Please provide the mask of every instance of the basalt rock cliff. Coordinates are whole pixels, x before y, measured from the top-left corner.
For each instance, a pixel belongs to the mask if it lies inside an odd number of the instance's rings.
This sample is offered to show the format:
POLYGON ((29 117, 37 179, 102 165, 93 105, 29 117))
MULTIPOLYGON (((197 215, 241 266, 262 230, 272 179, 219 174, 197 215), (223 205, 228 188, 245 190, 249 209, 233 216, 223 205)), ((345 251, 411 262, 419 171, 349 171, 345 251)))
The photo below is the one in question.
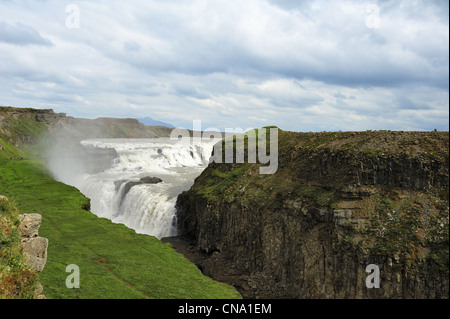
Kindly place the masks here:
POLYGON ((259 175, 259 163, 227 164, 211 163, 196 180, 192 188, 178 196, 177 210, 180 233, 191 244, 184 251, 206 275, 234 285, 246 298, 449 298, 449 239, 448 160, 449 132, 410 132, 386 131, 311 133, 295 133, 278 130, 278 170, 272 175, 259 175), (375 273, 367 265, 376 265, 379 270, 379 288, 373 287, 375 273))

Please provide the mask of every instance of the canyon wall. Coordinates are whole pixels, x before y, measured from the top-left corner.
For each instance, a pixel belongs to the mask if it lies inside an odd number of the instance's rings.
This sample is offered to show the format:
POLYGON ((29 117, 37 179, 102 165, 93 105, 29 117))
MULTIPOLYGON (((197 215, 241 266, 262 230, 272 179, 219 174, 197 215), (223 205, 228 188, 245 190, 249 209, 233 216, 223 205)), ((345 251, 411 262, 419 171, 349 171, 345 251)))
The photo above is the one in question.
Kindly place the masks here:
POLYGON ((29 144, 35 144, 43 140, 63 140, 66 142, 77 142, 84 139, 95 138, 144 138, 165 137, 170 136, 171 128, 159 126, 147 126, 134 119, 109 118, 85 119, 68 116, 64 113, 56 113, 51 109, 39 109, 27 108, 3 107, 0 107, 0 135, 5 136, 11 144, 17 147, 29 144))
POLYGON ((196 180, 192 188, 178 197, 177 210, 180 231, 191 244, 190 250, 197 253, 194 261, 205 274, 234 285, 247 298, 448 298, 449 282, 448 257, 449 245, 448 228, 449 214, 448 191, 448 132, 395 132, 385 131, 318 133, 296 133, 279 131, 279 168, 273 175, 259 175, 258 164, 211 164, 196 180), (365 281, 372 272, 366 270, 367 265, 376 265, 380 272, 380 288, 368 288, 365 281))

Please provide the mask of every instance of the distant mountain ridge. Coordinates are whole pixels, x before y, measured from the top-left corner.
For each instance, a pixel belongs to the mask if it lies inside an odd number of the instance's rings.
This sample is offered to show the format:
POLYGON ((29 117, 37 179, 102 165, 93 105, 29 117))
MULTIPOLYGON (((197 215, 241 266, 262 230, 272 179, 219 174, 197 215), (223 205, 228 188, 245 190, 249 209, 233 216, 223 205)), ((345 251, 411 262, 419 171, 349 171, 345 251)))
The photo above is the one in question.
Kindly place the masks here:
POLYGON ((143 124, 149 126, 163 126, 171 128, 175 128, 175 126, 171 125, 171 124, 153 119, 149 117, 145 117, 143 118, 137 118, 138 121, 143 124))

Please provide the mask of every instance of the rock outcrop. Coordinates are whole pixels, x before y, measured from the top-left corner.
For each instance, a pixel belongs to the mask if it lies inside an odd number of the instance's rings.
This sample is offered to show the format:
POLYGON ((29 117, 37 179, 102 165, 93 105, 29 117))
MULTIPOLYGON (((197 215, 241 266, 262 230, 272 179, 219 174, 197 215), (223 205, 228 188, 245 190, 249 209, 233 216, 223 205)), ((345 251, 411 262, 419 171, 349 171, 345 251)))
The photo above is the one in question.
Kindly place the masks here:
POLYGON ((120 203, 123 203, 122 202, 132 187, 139 185, 146 184, 155 184, 163 182, 161 178, 155 177, 145 176, 147 177, 143 177, 136 181, 137 180, 119 180, 114 182, 116 191, 117 193, 124 183, 124 185, 121 192, 121 199, 120 203))
MULTIPOLYGON (((19 217, 20 222, 19 231, 22 237, 21 244, 23 252, 29 266, 33 271, 40 272, 44 269, 47 259, 48 238, 39 237, 38 232, 42 218, 40 214, 20 214, 19 217)), ((42 285, 38 284, 39 288, 36 298, 39 299, 45 299, 45 297, 42 293, 42 285)))
POLYGON ((48 239, 40 237, 38 233, 42 218, 40 214, 20 214, 13 202, 12 204, 6 196, 0 195, 0 218, 0 232, 1 244, 6 246, 0 249, 0 258, 5 258, 2 262, 2 266, 0 270, 0 287, 2 297, 7 298, 14 298, 26 296, 26 298, 45 299, 46 297, 42 294, 43 288, 39 281, 36 281, 39 272, 43 271, 47 258, 48 239))
POLYGON ((9 143, 13 144, 15 146, 20 146, 26 144, 37 144, 40 135, 49 127, 53 127, 58 123, 66 119, 66 113, 56 113, 50 109, 14 108, 16 107, 0 107, 0 134, 6 137, 9 143))
POLYGON ((184 250, 207 276, 235 285, 244 297, 256 298, 449 298, 449 271, 448 132, 368 132, 296 133, 279 131, 279 170, 274 175, 259 175, 258 164, 211 164, 196 180, 192 188, 178 197, 177 214, 180 232, 192 245, 184 250), (380 288, 369 288, 366 284, 369 274, 366 270, 367 265, 376 265, 380 271, 380 288))

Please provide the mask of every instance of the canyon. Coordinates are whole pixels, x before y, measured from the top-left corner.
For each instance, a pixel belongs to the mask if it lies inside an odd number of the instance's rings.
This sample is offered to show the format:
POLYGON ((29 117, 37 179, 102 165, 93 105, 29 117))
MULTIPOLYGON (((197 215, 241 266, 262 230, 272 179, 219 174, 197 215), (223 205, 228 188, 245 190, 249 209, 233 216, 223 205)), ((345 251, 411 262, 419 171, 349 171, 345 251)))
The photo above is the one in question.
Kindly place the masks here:
MULTIPOLYGON (((208 163, 207 158, 211 154, 212 144, 205 148, 174 149, 170 144, 162 146, 172 129, 163 127, 148 127, 133 119, 78 119, 48 110, 25 109, 0 107, 0 142, 4 158, 19 159, 32 154, 50 164, 52 151, 59 155, 57 179, 81 188, 79 181, 69 180, 75 175, 100 176, 114 165, 121 168, 121 173, 114 173, 112 178, 92 182, 93 188, 116 194, 118 207, 130 195, 136 195, 130 203, 145 203, 151 196, 140 190, 163 187, 170 176, 146 169, 134 161, 131 149, 141 149, 130 145, 108 145, 115 139, 155 139, 161 143, 144 148, 149 165, 162 170, 169 168, 167 157, 175 158, 176 165, 187 169, 185 161, 190 160, 196 171, 191 180, 171 193, 169 225, 177 227, 167 232, 146 232, 138 223, 132 226, 140 232, 156 236, 190 259, 206 276, 233 286, 246 298, 448 298, 449 266, 448 132, 367 131, 355 132, 289 132, 278 129, 278 169, 272 174, 260 174, 261 163, 208 163), (368 265, 376 265, 379 270, 380 288, 370 288, 366 283, 368 265), (20 152, 11 148, 8 143, 33 152, 20 152)), ((105 211, 98 216, 111 218, 131 215, 142 209, 134 207, 132 211, 116 210, 115 215, 105 211)), ((225 139, 221 143, 235 143, 234 139, 225 139)), ((86 210, 96 206, 94 199, 86 210)))

